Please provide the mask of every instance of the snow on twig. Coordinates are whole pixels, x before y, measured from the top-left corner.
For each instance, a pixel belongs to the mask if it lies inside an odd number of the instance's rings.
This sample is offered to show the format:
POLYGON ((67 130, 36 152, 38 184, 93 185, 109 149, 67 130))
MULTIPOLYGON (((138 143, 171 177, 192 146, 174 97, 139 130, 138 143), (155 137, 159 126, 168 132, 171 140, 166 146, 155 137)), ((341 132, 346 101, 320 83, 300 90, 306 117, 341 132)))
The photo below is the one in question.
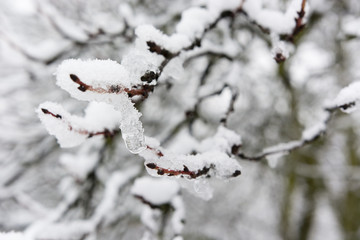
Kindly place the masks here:
POLYGON ((310 128, 304 131, 300 140, 292 141, 287 143, 283 143, 270 147, 264 149, 261 153, 251 156, 244 153, 238 153, 237 155, 240 159, 252 161, 261 161, 266 157, 279 154, 284 155, 311 143, 315 141, 320 137, 326 133, 328 123, 329 123, 332 118, 335 111, 340 110, 349 113, 356 110, 356 104, 360 99, 360 86, 359 82, 355 82, 350 85, 342 89, 339 93, 335 100, 329 103, 324 109, 324 116, 322 120, 317 124, 310 128))

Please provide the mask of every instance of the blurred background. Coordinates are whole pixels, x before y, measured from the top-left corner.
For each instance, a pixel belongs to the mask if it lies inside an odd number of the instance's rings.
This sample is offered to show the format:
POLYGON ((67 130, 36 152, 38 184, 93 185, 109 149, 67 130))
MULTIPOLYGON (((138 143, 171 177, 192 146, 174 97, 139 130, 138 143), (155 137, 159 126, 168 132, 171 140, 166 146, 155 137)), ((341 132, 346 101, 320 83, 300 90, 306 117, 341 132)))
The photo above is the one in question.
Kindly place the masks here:
MULTIPOLYGON (((151 24, 168 35, 173 33, 183 11, 193 6, 203 6, 206 1, 124 0, 0 0, 0 232, 25 231, 40 221, 49 218, 48 213, 57 212, 70 190, 75 188, 79 196, 52 222, 63 223, 90 218, 103 195, 106 181, 114 171, 126 169, 130 166, 143 166, 143 160, 127 151, 120 136, 110 141, 99 137, 73 149, 61 149, 53 136, 49 135, 41 124, 35 112, 38 105, 45 101, 59 102, 71 113, 83 115, 86 103, 73 99, 55 84, 54 72, 62 61, 69 58, 94 59, 110 59, 120 62, 123 55, 133 48, 136 37, 133 29, 142 24, 151 24), (68 169, 61 159, 70 154, 74 159, 87 158, 95 152, 100 163, 82 179, 68 169)), ((274 59, 275 35, 255 23, 244 11, 231 20, 225 18, 213 29, 206 34, 200 47, 186 54, 165 69, 154 92, 143 102, 136 105, 141 113, 146 135, 157 138, 167 148, 180 153, 191 153, 193 144, 214 135, 225 113, 228 127, 241 135, 243 143, 241 151, 253 156, 269 146, 301 138, 302 131, 321 121, 327 101, 334 99, 342 88, 360 79, 360 2, 356 0, 308 0, 309 10, 306 14, 306 27, 296 37, 293 43, 285 42, 289 55, 285 62, 278 64, 274 59), (233 105, 234 111, 228 114, 222 100, 228 96, 224 89, 237 90, 237 97, 233 105), (204 93, 218 91, 219 93, 206 98, 200 98, 204 93)), ((206 202, 184 188, 181 192, 186 211, 186 222, 182 235, 184 239, 278 239, 300 240, 311 239, 360 239, 360 113, 345 114, 337 110, 328 125, 326 133, 314 142, 288 154, 274 156, 257 161, 238 160, 243 168, 242 175, 231 181, 211 180, 215 196, 206 202)), ((96 239, 140 239, 145 229, 140 218, 142 203, 129 193, 131 183, 120 191, 116 204, 117 217, 97 229, 96 239)), ((286 12, 289 0, 262 0, 263 8, 286 12)), ((48 237, 43 239, 88 239, 88 235, 79 238, 48 237)), ((169 239, 169 228, 165 223, 163 239, 169 239)), ((146 171, 142 171, 139 176, 147 176, 146 171)))

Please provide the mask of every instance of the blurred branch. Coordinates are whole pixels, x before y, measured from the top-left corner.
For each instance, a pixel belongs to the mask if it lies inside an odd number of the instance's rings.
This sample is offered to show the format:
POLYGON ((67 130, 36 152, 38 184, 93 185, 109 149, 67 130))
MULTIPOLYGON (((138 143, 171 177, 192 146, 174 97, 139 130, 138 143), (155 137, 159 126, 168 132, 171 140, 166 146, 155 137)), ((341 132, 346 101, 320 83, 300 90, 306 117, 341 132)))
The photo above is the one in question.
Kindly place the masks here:
POLYGON ((285 155, 295 150, 303 147, 308 144, 312 143, 322 136, 326 131, 327 126, 333 116, 334 112, 340 109, 346 109, 350 107, 354 106, 355 103, 351 102, 340 106, 336 106, 328 107, 324 109, 326 116, 324 120, 317 125, 315 125, 314 129, 309 129, 315 131, 309 136, 304 136, 299 140, 283 143, 273 146, 264 149, 261 153, 253 155, 248 155, 244 153, 237 153, 236 156, 243 160, 254 161, 260 161, 264 159, 268 156, 282 154, 280 155, 285 155))

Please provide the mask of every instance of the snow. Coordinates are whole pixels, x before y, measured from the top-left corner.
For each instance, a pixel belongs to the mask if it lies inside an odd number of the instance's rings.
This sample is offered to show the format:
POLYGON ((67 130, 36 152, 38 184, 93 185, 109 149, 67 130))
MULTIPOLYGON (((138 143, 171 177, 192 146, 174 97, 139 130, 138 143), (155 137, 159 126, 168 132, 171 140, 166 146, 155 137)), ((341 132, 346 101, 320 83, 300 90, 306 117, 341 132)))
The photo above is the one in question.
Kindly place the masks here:
POLYGON ((89 37, 86 33, 79 25, 65 17, 59 14, 59 12, 50 4, 43 0, 39 6, 40 11, 44 13, 48 18, 48 19, 51 23, 64 37, 74 41, 81 42, 86 42, 89 38, 89 37))
POLYGON ((231 11, 235 10, 240 7, 243 1, 244 0, 229 0, 225 1, 213 0, 208 0, 210 1, 206 1, 207 5, 207 9, 213 14, 219 15, 224 11, 231 11))
MULTIPOLYGON (((243 10, 254 20, 259 24, 264 27, 269 29, 273 32, 280 34, 290 34, 295 26, 294 19, 298 17, 297 12, 301 10, 301 6, 302 0, 295 0, 291 1, 285 13, 278 10, 268 9, 263 9, 263 0, 252 0, 250 1, 245 1, 243 5, 243 10)), ((304 11, 306 12, 310 9, 307 3, 304 11)))
POLYGON ((125 92, 111 92, 111 86, 118 86, 122 89, 126 88, 130 88, 134 85, 141 84, 140 79, 129 78, 129 72, 121 65, 114 61, 108 60, 89 60, 87 61, 71 59, 63 62, 58 68, 56 73, 57 79, 57 84, 62 88, 67 91, 75 98, 81 100, 107 102, 105 103, 112 104, 122 117, 120 123, 120 127, 124 141, 129 151, 133 153, 138 153, 145 148, 142 124, 139 119, 141 115, 134 107, 132 103, 125 92), (74 82, 74 81, 70 76, 70 74, 75 74, 79 80, 85 84, 90 86, 88 90, 83 91, 78 88, 79 84, 74 82))
POLYGON ((186 36, 193 42, 196 38, 200 38, 205 31, 206 28, 216 19, 217 15, 211 13, 207 10, 203 8, 195 7, 187 9, 183 12, 182 13, 180 22, 177 24, 176 28, 176 32, 180 34, 182 34, 186 36))
POLYGON ((217 130, 216 134, 212 137, 206 139, 202 141, 198 149, 199 152, 203 153, 207 151, 216 150, 220 152, 224 152, 230 154, 233 146, 237 146, 241 145, 241 139, 240 135, 239 135, 233 131, 221 125, 220 125, 217 130))
POLYGON ((116 200, 118 196, 119 190, 120 189, 127 183, 132 179, 136 177, 140 172, 141 169, 138 167, 132 167, 125 170, 119 171, 114 172, 109 179, 106 184, 105 193, 103 198, 99 205, 96 209, 94 216, 95 221, 99 221, 108 214, 114 209, 116 204, 116 200))
POLYGON ((158 70, 158 68, 163 60, 162 56, 155 53, 148 52, 148 47, 144 41, 137 40, 136 48, 131 49, 129 53, 124 56, 121 62, 122 66, 127 69, 130 79, 134 80, 133 85, 139 84, 143 84, 140 80, 140 82, 134 81, 140 78, 148 71, 153 71, 155 74, 158 70))
POLYGON ((0 240, 28 240, 30 239, 26 237, 23 233, 19 232, 0 232, 0 240))
POLYGON ((214 95, 209 97, 207 97, 202 101, 201 101, 199 110, 200 114, 206 118, 206 119, 210 119, 215 122, 220 122, 221 119, 225 117, 229 107, 232 97, 232 93, 231 88, 227 87, 219 94, 214 95))
POLYGON ((173 198, 180 192, 180 186, 176 181, 168 179, 162 178, 143 177, 136 180, 130 192, 135 196, 139 196, 154 205, 159 206, 165 204, 170 203, 173 198))
POLYGON ((185 208, 184 203, 181 197, 180 196, 176 196, 172 199, 171 204, 174 208, 174 212, 171 220, 173 231, 174 229, 175 234, 177 234, 181 233, 184 227, 185 213, 185 208))
POLYGON ((99 153, 100 149, 102 146, 102 141, 98 141, 94 138, 87 142, 86 144, 82 145, 81 149, 75 154, 65 153, 61 155, 59 160, 63 167, 71 174, 81 181, 85 180, 89 174, 97 165, 100 158, 99 153))
POLYGON ((287 143, 282 143, 269 147, 265 148, 263 151, 264 154, 270 154, 280 152, 286 152, 293 149, 298 147, 302 145, 302 141, 291 141, 287 143))
POLYGON ((341 110, 347 113, 351 113, 357 109, 357 104, 359 104, 360 98, 360 81, 357 81, 352 83, 348 86, 342 89, 337 96, 334 101, 330 104, 329 103, 329 107, 332 105, 336 106, 340 106, 353 103, 354 105, 347 108, 342 108, 341 110))
MULTIPOLYGON (((207 175, 213 175, 220 179, 224 179, 229 178, 233 175, 235 171, 241 171, 241 167, 235 159, 230 158, 227 154, 217 151, 209 151, 204 153, 193 155, 182 155, 174 154, 169 152, 165 152, 164 156, 157 159, 151 158, 147 158, 147 155, 141 153, 139 154, 146 159, 145 164, 152 163, 156 163, 160 167, 165 169, 169 169, 177 171, 183 171, 185 165, 189 170, 189 171, 197 173, 199 171, 205 168, 209 169, 208 173, 199 177, 199 178, 203 178, 207 175)), ((157 171, 153 169, 147 168, 148 173, 153 176, 159 177, 157 171)), ((191 178, 190 176, 181 174, 179 175, 187 178, 191 178)), ((148 149, 143 152, 149 151, 148 149)))
POLYGON ((358 36, 360 36, 360 31, 359 27, 360 23, 360 18, 356 18, 352 16, 348 16, 342 20, 343 30, 345 34, 353 35, 358 36))
POLYGON ((36 5, 33 0, 25 0, 27 1, 19 0, 14 0, 10 1, 4 1, 4 3, 8 5, 13 12, 23 15, 32 15, 36 14, 36 5))
POLYGON ((52 59, 60 54, 70 48, 71 44, 69 41, 61 40, 53 40, 47 39, 42 41, 38 44, 34 46, 29 46, 27 43, 20 44, 24 46, 25 53, 26 52, 30 56, 36 59, 44 61, 47 61, 52 59))
POLYGON ((183 59, 179 58, 181 57, 176 57, 170 61, 164 69, 162 73, 162 78, 165 79, 169 78, 174 79, 176 83, 182 82, 184 80, 185 76, 185 71, 183 65, 183 59))
MULTIPOLYGON (((93 86, 94 88, 101 87, 109 87, 112 85, 120 85, 125 88, 130 88, 136 82, 130 81, 128 72, 123 66, 119 64, 115 61, 109 60, 98 60, 100 59, 90 60, 70 59, 62 62, 62 63, 58 68, 56 74, 57 80, 57 84, 62 88, 70 93, 70 94, 78 96, 78 98, 81 98, 82 95, 80 95, 82 92, 78 90, 79 84, 75 83, 70 77, 70 74, 75 74, 80 80, 86 84, 93 86)), ((87 99, 80 99, 81 100, 89 100, 85 97, 87 99)), ((83 95, 87 95, 84 91, 83 95)))
POLYGON ((164 34, 153 26, 151 25, 140 25, 142 26, 137 27, 135 31, 136 34, 139 39, 145 42, 150 41, 152 41, 156 43, 156 44, 173 53, 177 53, 178 52, 182 49, 186 47, 191 45, 191 42, 189 38, 185 35, 176 33, 170 36, 168 36, 164 34))
POLYGON ((272 39, 272 43, 273 47, 271 53, 272 51, 273 58, 277 57, 275 56, 279 54, 280 54, 286 58, 288 58, 290 53, 289 54, 289 50, 290 46, 286 44, 286 42, 280 40, 277 34, 271 34, 272 39))
POLYGON ((60 146, 65 148, 69 147, 73 147, 81 144, 89 137, 90 133, 94 133, 103 131, 108 128, 109 131, 116 129, 121 121, 122 117, 121 113, 115 110, 113 106, 103 103, 91 102, 85 111, 86 115, 83 118, 69 114, 61 105, 51 102, 46 102, 41 104, 36 111, 40 119, 50 134, 56 137, 60 146), (57 118, 49 114, 44 113, 42 109, 47 110, 55 115, 59 115, 57 118))
POLYGON ((60 146, 65 148, 72 147, 76 146, 84 142, 88 136, 83 134, 79 134, 79 133, 75 131, 71 131, 69 125, 71 123, 73 129, 80 129, 80 126, 76 123, 78 119, 72 116, 67 112, 65 110, 61 105, 51 102, 43 102, 36 111, 41 121, 46 128, 48 132, 56 137, 58 142, 60 146), (62 118, 57 118, 49 114, 45 114, 42 110, 43 108, 52 112, 56 115, 59 114, 62 118))
POLYGON ((312 140, 315 137, 319 135, 324 132, 325 132, 326 128, 326 124, 325 121, 323 122, 321 122, 309 128, 304 131, 303 131, 302 135, 302 139, 306 141, 308 140, 312 140))
POLYGON ((107 33, 112 34, 118 34, 122 32, 124 30, 125 26, 123 22, 118 19, 116 19, 109 14, 105 13, 106 12, 102 12, 98 14, 97 13, 94 17, 93 15, 93 21, 96 25, 98 29, 101 29, 107 33))

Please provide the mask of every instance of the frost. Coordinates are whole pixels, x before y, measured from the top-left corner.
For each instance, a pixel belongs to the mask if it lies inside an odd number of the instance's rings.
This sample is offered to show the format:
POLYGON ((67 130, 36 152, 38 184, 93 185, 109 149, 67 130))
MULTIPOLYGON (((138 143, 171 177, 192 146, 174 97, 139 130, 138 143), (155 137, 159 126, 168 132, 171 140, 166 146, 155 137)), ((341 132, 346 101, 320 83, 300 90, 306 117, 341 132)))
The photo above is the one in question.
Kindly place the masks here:
POLYGON ((348 86, 342 89, 339 93, 335 99, 329 106, 336 106, 338 107, 343 106, 341 110, 347 113, 351 113, 357 109, 357 104, 359 104, 360 100, 360 81, 358 81, 352 83, 348 86))

